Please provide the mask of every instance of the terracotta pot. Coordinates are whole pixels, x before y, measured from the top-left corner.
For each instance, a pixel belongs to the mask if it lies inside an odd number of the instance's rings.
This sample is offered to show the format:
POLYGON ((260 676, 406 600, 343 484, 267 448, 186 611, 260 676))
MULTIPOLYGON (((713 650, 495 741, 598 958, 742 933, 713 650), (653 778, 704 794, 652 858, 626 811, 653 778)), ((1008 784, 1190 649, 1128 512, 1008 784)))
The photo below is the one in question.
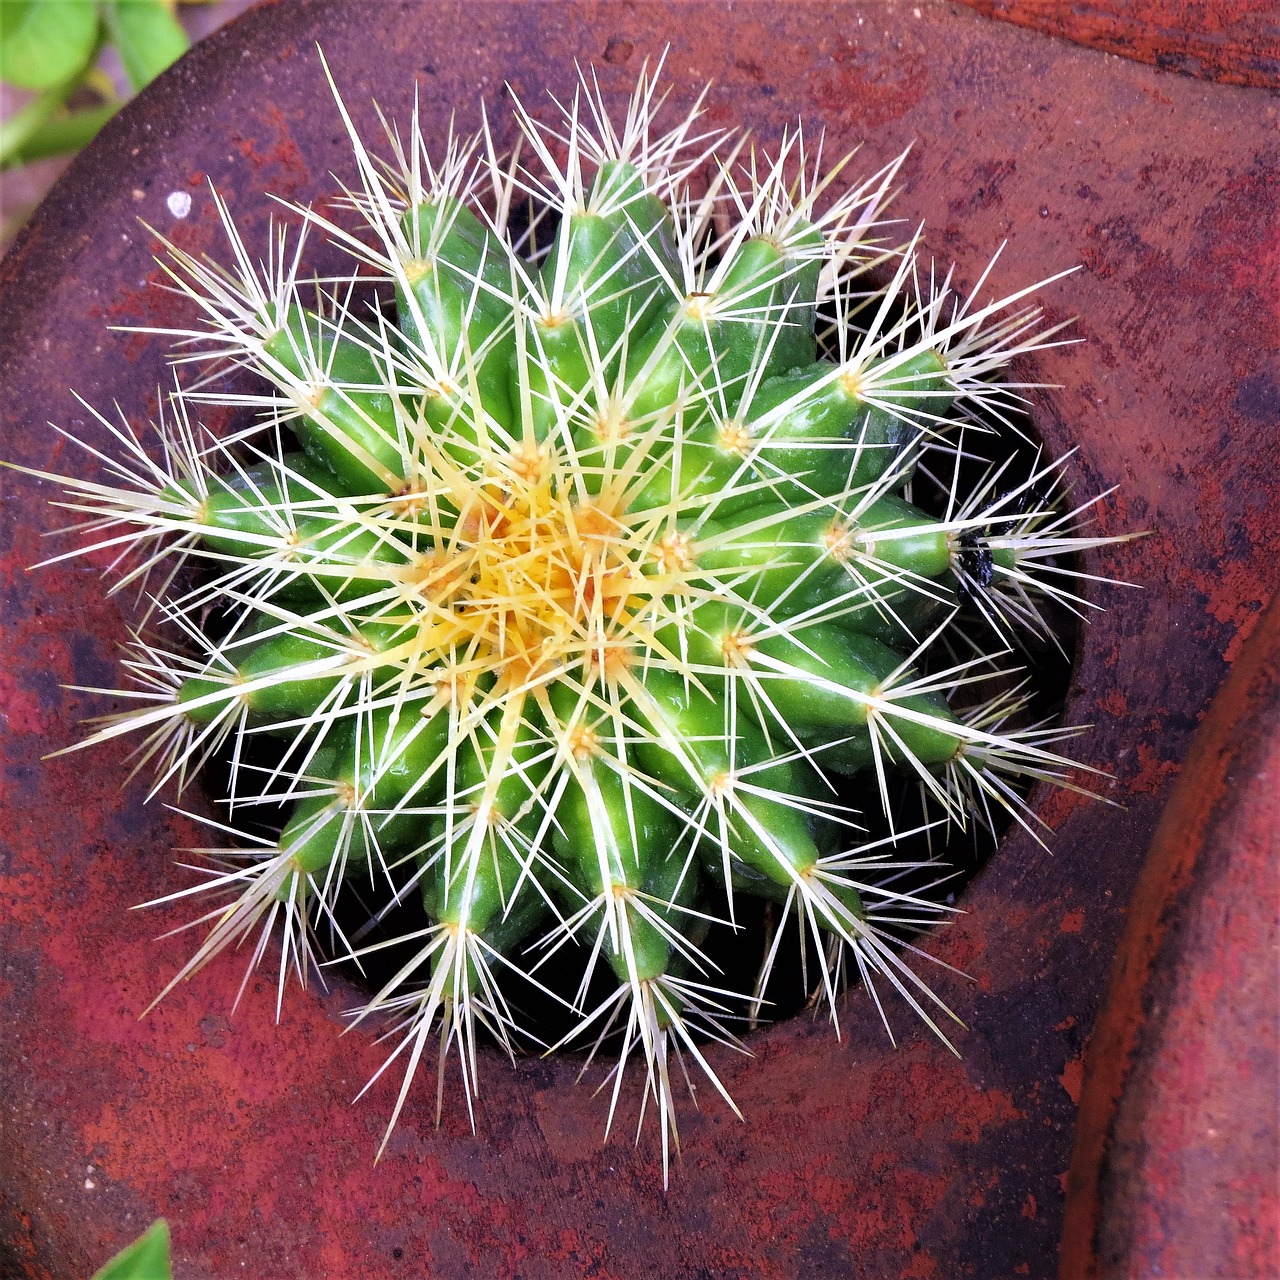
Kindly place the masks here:
POLYGON ((131 611, 84 564, 26 572, 48 549, 50 486, 5 477, 3 831, 0 841, 0 1098, 0 1271, 33 1278, 84 1275, 160 1213, 173 1222, 178 1275, 563 1277, 1046 1276, 1054 1271, 1083 1053, 1144 849, 1195 724, 1277 580, 1280 437, 1276 432, 1274 103, 1265 93, 1179 78, 938 5, 642 5, 293 3, 263 6, 203 44, 138 99, 70 170, 0 269, 4 457, 48 470, 85 466, 45 423, 93 434, 73 388, 95 405, 154 411, 165 346, 109 325, 169 323, 181 310, 157 285, 149 223, 191 249, 219 251, 212 180, 251 237, 264 234, 272 193, 303 201, 329 195, 348 157, 316 60, 319 39, 362 128, 376 129, 370 97, 403 118, 416 84, 437 129, 456 106, 466 122, 509 81, 523 99, 570 91, 574 58, 598 65, 608 92, 621 102, 641 61, 671 43, 669 64, 681 102, 710 78, 713 123, 747 124, 768 141, 801 115, 835 154, 865 137, 867 167, 913 143, 897 212, 928 221, 928 244, 971 282, 1007 237, 991 288, 1008 290, 1078 261, 1085 268, 1045 294, 1051 316, 1079 315, 1082 344, 1043 354, 1033 374, 1064 389, 1038 397, 1034 418, 1054 454, 1073 448, 1080 495, 1120 486, 1100 520, 1104 532, 1150 530, 1151 536, 1089 559, 1089 570, 1141 586, 1092 592, 1105 605, 1080 642, 1070 718, 1094 723, 1080 758, 1112 774, 1104 804, 1037 792, 1036 811, 1057 830, 1048 852, 1015 832, 965 895, 966 917, 928 945, 974 978, 943 990, 969 1024, 958 1062, 901 1018, 902 1044, 889 1047, 864 996, 850 997, 845 1041, 803 1017, 753 1036, 754 1058, 716 1060, 748 1123, 710 1099, 681 1126, 686 1155, 666 1195, 652 1142, 600 1141, 601 1111, 567 1061, 487 1062, 476 1136, 455 1111, 436 1129, 429 1089, 416 1094, 381 1164, 371 1162, 395 1086, 387 1079, 354 1108, 349 1100, 382 1058, 368 1033, 336 1038, 350 991, 292 993, 278 1026, 265 993, 229 1015, 240 967, 221 963, 138 1020, 185 954, 186 939, 154 940, 165 922, 127 908, 184 883, 169 850, 196 840, 192 823, 124 784, 129 767, 110 751, 44 758, 109 701, 66 686, 109 686, 131 611))
POLYGON ((1171 1276, 1270 1277, 1280 1273, 1280 1217, 1276 1213, 1280 1139, 1276 1085, 1280 1072, 1280 974, 1275 963, 1280 931, 1280 599, 1276 596, 1222 687, 1196 736, 1164 812, 1132 900, 1106 999, 1090 1047, 1068 1193, 1061 1278, 1171 1276))

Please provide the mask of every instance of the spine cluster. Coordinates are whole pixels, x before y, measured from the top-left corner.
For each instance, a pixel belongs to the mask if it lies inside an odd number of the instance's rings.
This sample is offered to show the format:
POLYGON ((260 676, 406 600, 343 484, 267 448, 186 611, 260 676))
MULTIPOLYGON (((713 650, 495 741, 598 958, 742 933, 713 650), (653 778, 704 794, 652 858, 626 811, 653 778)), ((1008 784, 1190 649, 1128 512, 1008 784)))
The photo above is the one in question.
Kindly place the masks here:
POLYGON ((752 894, 799 924, 812 986, 832 1011, 849 976, 895 992, 939 1034, 949 1011, 909 964, 902 938, 949 911, 923 887, 947 873, 897 855, 896 775, 917 778, 937 827, 1030 818, 1018 788, 1035 778, 1067 785, 1072 766, 1055 748, 1072 730, 1029 722, 1016 646, 1047 632, 1046 601, 1078 608, 1069 557, 1105 540, 1081 534, 1083 509, 1059 511, 1060 465, 973 470, 970 445, 1019 413, 1021 389, 999 380, 1008 362, 1057 341, 1024 291, 987 303, 921 267, 918 236, 899 245, 884 212, 900 160, 855 185, 792 133, 769 156, 704 127, 700 104, 664 132, 653 78, 642 75, 623 122, 612 122, 592 78, 547 126, 516 106, 521 146, 500 159, 489 131, 431 150, 417 120, 376 158, 341 105, 357 167, 338 214, 297 208, 303 235, 277 228, 259 262, 219 202, 231 249, 224 265, 167 246, 164 267, 200 317, 174 337, 179 368, 198 372, 170 396, 155 445, 124 424, 102 479, 62 479, 88 550, 119 549, 118 584, 140 584, 147 607, 128 658, 130 708, 95 725, 89 744, 142 733, 136 765, 181 788, 210 757, 231 761, 221 843, 202 882, 167 898, 207 901, 203 940, 175 984, 230 946, 250 945, 250 974, 272 944, 280 946, 279 990, 314 973, 321 934, 339 955, 365 955, 333 910, 343 883, 355 883, 374 915, 418 895, 429 918, 406 962, 357 1015, 391 1014, 403 1077, 396 1117, 431 1038, 438 1037, 441 1091, 456 1058, 468 1107, 478 1086, 480 1029, 509 1052, 546 1043, 508 1001, 506 976, 571 954, 581 969, 572 1040, 616 1049, 610 1122, 631 1061, 658 1116, 664 1162, 677 1133, 673 1077, 694 1065, 721 1094, 707 1042, 737 1045, 736 1020, 755 1015, 783 930, 757 973, 719 973, 702 949, 707 930, 752 894), (324 235, 350 257, 347 278, 303 278, 306 233, 324 235), (236 834, 244 811, 287 805, 278 839, 236 834), (234 406, 240 429, 216 439, 196 423, 200 405, 234 406), (941 515, 913 505, 924 478, 946 498, 941 515), (889 838, 860 837, 863 815, 884 810, 889 838), (617 987, 599 1004, 588 993, 606 968, 617 987))

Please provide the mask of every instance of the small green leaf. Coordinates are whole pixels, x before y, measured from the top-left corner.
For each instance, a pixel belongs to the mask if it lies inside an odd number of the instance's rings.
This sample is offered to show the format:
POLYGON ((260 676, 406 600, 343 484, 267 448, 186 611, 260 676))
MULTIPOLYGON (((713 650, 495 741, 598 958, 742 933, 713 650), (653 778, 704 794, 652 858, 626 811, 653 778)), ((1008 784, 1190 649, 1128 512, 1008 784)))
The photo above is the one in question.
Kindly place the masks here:
POLYGON ((120 54, 123 65, 134 89, 140 90, 187 51, 189 43, 184 30, 162 0, 107 0, 103 7, 103 15, 112 39, 120 54))
POLYGON ((114 1257, 93 1276, 91 1280, 173 1280, 170 1259, 170 1235, 167 1221, 159 1219, 136 1241, 114 1257))
MULTIPOLYGON (((43 92, 20 110, 0 121, 0 169, 21 161, 21 150, 40 129, 51 114, 60 106, 67 96, 70 86, 65 84, 43 92)), ((3 0, 0 0, 0 13, 4 8, 3 0)))
POLYGON ((98 27, 96 7, 92 0, 0 0, 0 79, 20 88, 40 90, 68 81, 83 70, 95 49, 98 27))
MULTIPOLYGON (((52 115, 27 135, 19 147, 14 151, 12 159, 14 164, 28 164, 45 158, 78 152, 90 142, 107 122, 119 109, 122 104, 119 100, 71 112, 59 112, 52 115)), ((10 161, 0 146, 0 168, 10 161)))

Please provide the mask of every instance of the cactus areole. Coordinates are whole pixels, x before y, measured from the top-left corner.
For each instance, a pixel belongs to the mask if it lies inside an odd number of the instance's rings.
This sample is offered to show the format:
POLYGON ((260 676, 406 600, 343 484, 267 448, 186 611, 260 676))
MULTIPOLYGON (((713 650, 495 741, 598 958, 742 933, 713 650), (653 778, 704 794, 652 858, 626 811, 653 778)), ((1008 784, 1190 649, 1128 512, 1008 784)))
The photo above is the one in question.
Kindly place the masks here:
POLYGON ((1020 408, 1004 366, 1057 340, 1025 289, 995 301, 941 279, 885 209, 901 159, 859 182, 821 163, 798 130, 767 153, 704 126, 700 103, 666 124, 654 77, 643 74, 620 121, 589 74, 549 126, 515 106, 522 146, 503 158, 491 136, 424 138, 417 118, 371 151, 338 99, 356 166, 339 213, 300 208, 265 246, 245 246, 220 201, 230 249, 220 263, 165 245, 164 267, 198 318, 173 330, 178 376, 153 438, 99 416, 119 444, 104 479, 59 478, 84 536, 74 553, 117 549, 117 585, 143 583, 149 602, 128 654, 130 709, 96 724, 87 744, 142 734, 136 761, 172 792, 214 758, 230 765, 206 876, 161 901, 200 900, 207 933, 175 983, 245 941, 252 971, 276 940, 280 985, 316 976, 320 943, 349 958, 386 946, 334 912, 344 882, 356 886, 373 917, 419 898, 427 915, 355 1020, 390 1021, 403 1080, 393 1126, 433 1036, 438 1040, 440 1093, 456 1087, 469 1109, 479 1084, 481 1032, 509 1053, 574 1043, 616 1055, 609 1121, 638 1062, 642 1107, 657 1116, 664 1173, 678 1132, 673 1080, 706 1081, 733 1107, 714 1062, 755 1017, 783 937, 802 941, 808 994, 836 1010, 849 978, 897 995, 941 1037, 951 1012, 915 970, 929 958, 903 941, 953 909, 929 889, 948 876, 947 836, 1002 812, 1027 825, 1025 779, 1067 784, 1074 766, 1054 749, 1072 730, 1034 720, 1018 676, 1020 643, 1049 632, 1047 605, 1077 607, 1070 557, 1105 540, 1082 534, 1084 507, 1058 510, 1062 463, 972 467, 973 447, 1020 408), (734 927, 749 895, 769 901, 778 928, 749 972, 721 972, 703 949, 709 928, 734 927), (508 994, 514 974, 537 987, 549 956, 580 973, 566 1037, 529 1024, 508 994), (325 236, 350 256, 346 277, 303 278, 307 234, 325 236), (236 406, 239 427, 217 439, 197 421, 201 405, 236 406), (285 810, 278 836, 253 833, 254 806, 285 810), (928 828, 938 862, 898 846, 928 828), (919 784, 909 819, 894 808, 903 777, 919 784), (944 499, 928 512, 913 502, 926 483, 944 499))

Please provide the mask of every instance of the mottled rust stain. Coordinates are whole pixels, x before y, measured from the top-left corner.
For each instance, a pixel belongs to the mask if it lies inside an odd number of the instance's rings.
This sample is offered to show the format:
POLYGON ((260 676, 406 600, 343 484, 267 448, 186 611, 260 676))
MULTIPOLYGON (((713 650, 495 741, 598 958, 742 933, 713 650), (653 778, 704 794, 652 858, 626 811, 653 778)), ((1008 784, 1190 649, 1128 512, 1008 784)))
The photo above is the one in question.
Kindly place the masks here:
MULTIPOLYGON (((140 1021, 138 1016, 186 955, 185 939, 152 940, 175 920, 128 908, 185 884, 170 849, 196 841, 194 823, 121 788, 128 767, 108 751, 42 760, 108 701, 62 687, 110 685, 130 606, 104 599, 91 566, 26 573, 46 550, 48 488, 6 475, 0 563, 7 733, 0 742, 5 820, 0 836, 0 1093, 7 1105, 0 1146, 0 1268, 25 1277, 86 1275, 158 1212, 173 1221, 178 1273, 194 1276, 596 1278, 1047 1277, 1055 1271, 1078 1070, 1142 854, 1196 723, 1280 572, 1280 448, 1269 391, 1280 375, 1259 353, 1280 349, 1267 227, 1276 223, 1274 107, 1268 96, 1160 74, 935 4, 786 4, 763 19, 750 5, 381 4, 373 25, 367 7, 313 0, 262 6, 202 46, 122 114, 72 169, 0 268, 3 455, 39 468, 85 466, 44 425, 91 431, 70 387, 98 406, 148 404, 167 377, 162 343, 106 331, 106 322, 174 323, 179 303, 155 288, 154 241, 138 217, 195 251, 221 252, 206 176, 226 194, 251 241, 262 247, 272 206, 261 183, 306 199, 328 199, 344 160, 314 47, 319 38, 363 130, 377 131, 369 96, 403 119, 417 83, 437 133, 456 104, 464 130, 509 79, 523 95, 572 93, 573 59, 600 64, 607 91, 620 105, 640 61, 666 46, 680 104, 710 78, 712 118, 774 140, 801 114, 834 156, 869 135, 859 164, 880 165, 912 143, 897 214, 928 221, 928 243, 971 283, 1007 237, 991 288, 1008 290, 1080 261, 1086 268, 1045 293, 1051 317, 1079 316, 1084 345, 1046 353, 1029 374, 1064 388, 1041 397, 1036 420, 1055 454, 1076 445, 1079 493, 1122 487, 1099 523, 1104 533, 1149 528, 1156 535, 1090 558, 1091 571, 1140 583, 1143 591, 1096 590, 1107 606, 1082 637, 1070 716, 1097 725, 1081 755, 1115 777, 1098 785, 1119 811, 1061 793, 1038 796, 1037 811, 1057 829, 1051 854, 1014 834, 965 895, 966 915, 929 945, 974 980, 940 977, 942 992, 968 1022, 959 1063, 900 1016, 901 1048, 889 1048, 865 997, 850 998, 842 1043, 803 1017, 753 1037, 754 1060, 716 1055, 716 1065, 749 1117, 743 1125, 712 1098, 682 1124, 686 1156, 665 1196, 653 1141, 600 1143, 600 1101, 572 1083, 576 1063, 486 1061, 477 1136, 454 1108, 437 1130, 429 1089, 416 1093, 382 1163, 371 1163, 397 1084, 386 1078, 356 1107, 349 1101, 382 1056, 365 1031, 337 1039, 349 991, 292 993, 276 1026, 268 973, 232 1016, 238 966, 217 964, 140 1021), (194 197, 190 218, 175 224, 164 197, 179 187, 194 197)), ((333 267, 317 241, 315 270, 333 267)))

